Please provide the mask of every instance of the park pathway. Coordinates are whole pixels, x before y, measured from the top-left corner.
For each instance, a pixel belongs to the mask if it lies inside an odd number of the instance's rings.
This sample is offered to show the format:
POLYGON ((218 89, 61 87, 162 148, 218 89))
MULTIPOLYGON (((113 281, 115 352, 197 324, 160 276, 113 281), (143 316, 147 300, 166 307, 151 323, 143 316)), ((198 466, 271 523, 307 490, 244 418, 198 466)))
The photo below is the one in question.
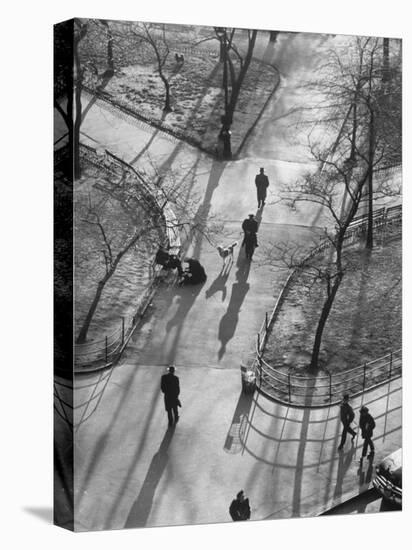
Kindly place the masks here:
MULTIPOLYGON (((250 357, 253 339, 287 274, 262 265, 261 245, 249 268, 238 245, 229 275, 221 275, 221 261, 212 243, 201 240, 192 242, 187 253, 198 257, 209 275, 205 286, 193 289, 160 288, 141 331, 134 336, 119 366, 114 370, 98 409, 76 433, 75 474, 76 528, 80 530, 187 524, 228 521, 228 504, 241 487, 251 498, 253 519, 314 515, 369 485, 372 467, 356 468, 360 442, 340 455, 336 453, 339 433, 338 409, 295 409, 272 402, 257 394, 249 397, 241 394, 240 363, 250 357), (175 429, 169 431, 159 387, 160 376, 171 362, 176 364, 181 383, 182 417, 175 429)), ((201 211, 224 224, 221 240, 225 245, 240 239, 240 223, 249 212, 256 212, 254 176, 263 165, 271 183, 269 201, 263 211, 259 234, 260 243, 295 239, 310 245, 324 221, 319 210, 309 206, 294 213, 275 202, 280 186, 314 167, 304 150, 304 132, 292 131, 304 116, 295 104, 303 99, 297 91, 297 83, 305 78, 325 51, 328 43, 298 35, 273 50, 273 62, 279 63, 283 77, 282 85, 246 144, 241 161, 216 162, 187 145, 117 117, 95 101, 82 125, 83 141, 104 148, 145 169, 174 170, 201 211), (306 65, 309 45, 312 64, 306 65)), ((377 419, 377 458, 400 446, 401 391, 399 380, 363 396, 377 419)), ((82 378, 82 384, 93 384, 95 374, 82 378)))

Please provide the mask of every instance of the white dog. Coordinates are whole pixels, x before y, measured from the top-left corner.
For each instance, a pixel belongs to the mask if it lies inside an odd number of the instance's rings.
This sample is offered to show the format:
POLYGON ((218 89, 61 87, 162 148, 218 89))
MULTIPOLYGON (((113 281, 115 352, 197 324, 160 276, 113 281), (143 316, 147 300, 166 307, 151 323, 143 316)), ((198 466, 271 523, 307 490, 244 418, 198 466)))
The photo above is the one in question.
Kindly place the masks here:
POLYGON ((233 242, 231 245, 226 247, 218 246, 217 247, 219 254, 223 261, 223 265, 232 260, 233 262, 233 250, 234 248, 237 244, 237 242, 233 242))

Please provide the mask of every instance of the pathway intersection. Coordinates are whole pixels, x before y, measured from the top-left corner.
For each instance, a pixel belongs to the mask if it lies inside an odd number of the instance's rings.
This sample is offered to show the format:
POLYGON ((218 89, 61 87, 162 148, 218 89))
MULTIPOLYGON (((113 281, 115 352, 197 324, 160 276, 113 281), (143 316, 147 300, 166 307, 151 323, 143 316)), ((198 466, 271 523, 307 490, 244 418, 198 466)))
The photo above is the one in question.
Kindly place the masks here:
MULTIPOLYGON (((257 393, 250 397, 241 393, 240 364, 251 356, 253 340, 288 274, 260 264, 262 253, 259 247, 249 267, 239 246, 235 250, 235 261, 227 276, 221 274, 221 260, 214 246, 205 240, 192 243, 187 253, 199 258, 209 276, 204 286, 191 289, 161 286, 141 330, 134 335, 119 366, 115 368, 97 410, 75 435, 75 526, 77 531, 152 526, 229 522, 228 505, 242 487, 250 498, 253 520, 315 515, 367 488, 373 475, 371 463, 359 468, 360 437, 341 454, 337 453, 340 431, 338 408, 306 409, 282 406, 257 393), (181 386, 181 419, 175 428, 167 430, 167 419, 160 390, 160 378, 168 364, 175 363, 181 386)), ((297 129, 303 113, 294 111, 292 101, 302 101, 296 87, 321 57, 328 45, 320 40, 309 65, 305 56, 308 37, 302 35, 272 51, 273 62, 281 64, 282 84, 244 148, 240 161, 217 162, 189 146, 119 118, 95 101, 82 124, 82 141, 96 147, 105 148, 139 168, 151 169, 154 160, 162 170, 173 169, 200 208, 223 223, 222 243, 240 242, 240 224, 249 212, 256 212, 255 175, 263 165, 270 181, 270 196, 262 214, 259 236, 260 242, 294 240, 311 246, 326 223, 322 212, 310 205, 293 213, 275 201, 279 187, 314 167, 303 146, 304 132, 297 129), (287 59, 294 61, 288 71, 287 59)), ((375 462, 401 445, 401 383, 399 379, 353 400, 356 411, 365 402, 377 420, 375 462)), ((96 375, 86 375, 81 381, 93 383, 96 375)), ((82 389, 75 398, 83 401, 82 389)))

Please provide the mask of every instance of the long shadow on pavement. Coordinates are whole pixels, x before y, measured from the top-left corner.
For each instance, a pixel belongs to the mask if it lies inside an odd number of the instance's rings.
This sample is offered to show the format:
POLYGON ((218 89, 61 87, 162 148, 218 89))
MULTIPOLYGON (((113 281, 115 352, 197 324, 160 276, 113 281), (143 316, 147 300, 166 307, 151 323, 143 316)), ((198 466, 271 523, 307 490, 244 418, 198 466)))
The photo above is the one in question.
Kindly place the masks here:
POLYGON ((219 326, 218 336, 221 346, 218 352, 218 359, 221 360, 226 350, 227 343, 232 339, 235 333, 239 318, 239 313, 243 302, 249 290, 250 286, 247 282, 250 269, 250 262, 243 260, 239 263, 239 258, 243 251, 240 251, 238 258, 238 269, 236 273, 236 281, 232 286, 232 290, 230 299, 227 310, 221 319, 219 326))
POLYGON ((174 426, 168 429, 157 452, 153 457, 146 476, 139 494, 130 511, 124 527, 126 528, 143 527, 145 526, 149 517, 157 487, 165 469, 168 461, 168 449, 172 440, 175 430, 174 426))

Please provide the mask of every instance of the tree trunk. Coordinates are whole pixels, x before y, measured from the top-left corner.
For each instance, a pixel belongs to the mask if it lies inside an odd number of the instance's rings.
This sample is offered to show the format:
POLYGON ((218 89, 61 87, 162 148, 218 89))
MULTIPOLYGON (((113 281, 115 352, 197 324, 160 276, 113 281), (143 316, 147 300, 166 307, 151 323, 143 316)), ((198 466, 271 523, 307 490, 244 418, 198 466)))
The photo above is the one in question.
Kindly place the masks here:
POLYGON ((164 73, 160 73, 160 76, 164 84, 165 88, 165 102, 163 110, 167 113, 172 111, 171 104, 170 89, 170 85, 167 79, 163 74, 164 73))
POLYGON ((389 38, 383 38, 383 61, 382 82, 385 82, 384 83, 389 81, 390 70, 389 59, 389 38))
POLYGON ((374 114, 372 109, 370 112, 369 140, 368 162, 369 166, 368 187, 368 224, 366 242, 366 249, 373 249, 373 168, 375 141, 374 135, 375 131, 374 126, 374 114))
POLYGON ((240 71, 238 77, 235 82, 232 82, 232 91, 227 113, 232 119, 234 114, 234 113, 242 85, 251 61, 258 31, 253 29, 252 36, 249 43, 248 49, 243 66, 240 71))
POLYGON ((338 274, 330 292, 323 306, 320 318, 318 324, 315 337, 309 369, 312 373, 318 370, 318 363, 321 343, 324 329, 332 307, 335 297, 341 283, 343 276, 342 272, 338 274))
POLYGON ((89 328, 92 319, 94 315, 96 309, 99 302, 105 285, 111 275, 107 274, 98 284, 94 298, 87 314, 84 322, 79 333, 79 335, 76 341, 77 344, 82 344, 86 341, 89 328))

